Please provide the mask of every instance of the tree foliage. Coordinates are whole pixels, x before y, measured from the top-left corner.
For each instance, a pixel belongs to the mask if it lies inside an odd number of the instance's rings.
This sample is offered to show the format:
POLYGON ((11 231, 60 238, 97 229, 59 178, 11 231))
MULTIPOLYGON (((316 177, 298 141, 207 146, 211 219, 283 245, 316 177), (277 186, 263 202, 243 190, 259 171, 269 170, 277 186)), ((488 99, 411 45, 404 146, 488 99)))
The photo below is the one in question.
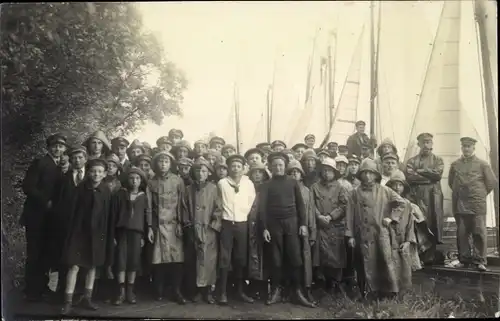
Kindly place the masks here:
POLYGON ((2 60, 2 102, 3 144, 19 148, 45 137, 50 132, 61 131, 79 141, 83 140, 82 136, 95 129, 103 129, 109 134, 128 134, 149 119, 160 125, 165 115, 180 114, 179 105, 186 82, 181 72, 170 62, 166 60, 163 50, 155 37, 143 29, 141 15, 133 3, 83 3, 55 3, 9 4, 2 7, 2 45, 0 53, 2 60))

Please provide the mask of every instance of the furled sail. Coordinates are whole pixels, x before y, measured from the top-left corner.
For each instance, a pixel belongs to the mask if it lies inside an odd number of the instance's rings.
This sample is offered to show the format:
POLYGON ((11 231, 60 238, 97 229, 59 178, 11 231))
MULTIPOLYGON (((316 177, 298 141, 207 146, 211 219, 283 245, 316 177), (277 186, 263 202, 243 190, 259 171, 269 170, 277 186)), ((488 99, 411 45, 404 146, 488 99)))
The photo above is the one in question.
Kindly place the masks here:
MULTIPOLYGON (((460 145, 460 138, 464 136, 477 137, 476 152, 477 156, 488 161, 489 143, 481 87, 482 82, 479 69, 480 59, 477 49, 477 39, 473 11, 473 3, 469 1, 444 1, 442 11, 435 38, 424 82, 410 135, 405 157, 405 161, 418 153, 418 148, 416 138, 419 133, 429 132, 434 135, 433 153, 443 158, 445 166, 441 185, 444 193, 444 210, 446 216, 453 216, 451 205, 451 191, 448 185, 448 175, 450 164, 461 156, 460 145)), ((488 226, 496 226, 492 209, 492 194, 488 200, 488 226)))

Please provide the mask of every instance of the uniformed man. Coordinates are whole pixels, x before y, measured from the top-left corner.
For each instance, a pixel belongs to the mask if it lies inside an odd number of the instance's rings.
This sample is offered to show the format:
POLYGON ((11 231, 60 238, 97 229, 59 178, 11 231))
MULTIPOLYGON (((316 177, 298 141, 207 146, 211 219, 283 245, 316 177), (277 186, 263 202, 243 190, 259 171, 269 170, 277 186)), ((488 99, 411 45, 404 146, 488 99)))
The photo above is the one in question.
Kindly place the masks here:
POLYGON ((112 150, 118 157, 122 166, 122 172, 127 172, 131 165, 130 161, 128 160, 127 153, 127 148, 129 145, 129 141, 127 140, 123 137, 116 137, 111 140, 111 148, 112 150))
POLYGON ((474 154, 476 141, 473 137, 462 137, 461 141, 462 157, 451 163, 448 179, 449 186, 452 190, 452 207, 456 222, 457 228, 457 246, 459 254, 460 268, 471 264, 481 271, 487 271, 486 265, 487 245, 486 212, 487 208, 486 203, 486 199, 488 195, 495 187, 497 183, 497 179, 491 167, 486 161, 479 158, 474 154), (472 236, 473 245, 472 250, 469 241, 472 236))
POLYGON ((336 142, 329 142, 327 145, 327 149, 329 150, 331 154, 334 159, 338 156, 338 143, 336 142))
POLYGON ((224 139, 220 137, 216 136, 210 139, 209 145, 209 149, 214 149, 219 152, 223 151, 222 150, 222 148, 226 143, 224 139))
POLYGON ((299 160, 299 161, 301 160, 304 153, 308 148, 308 147, 306 144, 302 143, 297 143, 299 144, 295 144, 292 148, 292 152, 293 150, 295 153, 295 159, 299 160))
POLYGON ((442 230, 444 217, 443 206, 443 195, 441 185, 441 181, 444 168, 444 163, 442 158, 432 153, 433 141, 433 135, 429 133, 422 133, 417 136, 418 144, 420 148, 419 154, 409 159, 406 166, 405 175, 410 186, 411 194, 414 199, 411 200, 421 208, 426 218, 427 223, 430 229, 435 236, 437 244, 442 244, 442 230))
POLYGON ((369 149, 372 150, 375 148, 377 143, 375 137, 368 138, 370 137, 365 133, 365 129, 366 123, 362 120, 355 122, 356 131, 357 132, 350 136, 349 137, 346 144, 350 153, 355 154, 361 157, 362 153, 362 146, 366 144, 370 145, 369 149))
POLYGON ((308 148, 310 148, 314 149, 315 141, 315 135, 311 134, 307 134, 304 139, 304 143, 306 144, 308 148))
POLYGON ((168 134, 169 141, 170 140, 173 144, 174 146, 182 140, 184 136, 182 131, 178 129, 171 129, 168 134))
POLYGON ((286 147, 286 145, 283 141, 279 140, 274 140, 271 145, 271 150, 272 148, 273 152, 279 152, 283 151, 286 147))

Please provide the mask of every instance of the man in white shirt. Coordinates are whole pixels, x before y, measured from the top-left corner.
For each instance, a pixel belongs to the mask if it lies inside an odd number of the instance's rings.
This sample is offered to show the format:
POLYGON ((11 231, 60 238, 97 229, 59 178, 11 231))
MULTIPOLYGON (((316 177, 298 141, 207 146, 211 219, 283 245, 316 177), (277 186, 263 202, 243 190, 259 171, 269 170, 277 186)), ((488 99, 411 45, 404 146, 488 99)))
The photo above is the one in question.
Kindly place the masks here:
POLYGON ((254 186, 248 177, 244 175, 245 158, 240 155, 231 155, 226 161, 229 171, 229 176, 222 179, 218 182, 219 199, 222 209, 222 225, 220 235, 220 251, 219 255, 220 259, 220 281, 221 293, 219 301, 220 304, 227 304, 227 288, 228 270, 231 265, 236 281, 238 295, 244 302, 253 303, 254 300, 246 295, 243 290, 243 274, 247 265, 248 241, 248 227, 247 223, 248 215, 255 200, 256 195, 254 186))

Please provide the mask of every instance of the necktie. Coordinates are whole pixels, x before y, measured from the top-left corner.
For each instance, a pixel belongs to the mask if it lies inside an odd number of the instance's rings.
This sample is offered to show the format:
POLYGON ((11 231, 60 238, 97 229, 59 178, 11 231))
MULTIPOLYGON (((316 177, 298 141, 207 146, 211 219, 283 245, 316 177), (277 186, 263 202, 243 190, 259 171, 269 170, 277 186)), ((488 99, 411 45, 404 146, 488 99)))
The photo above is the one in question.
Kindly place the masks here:
POLYGON ((76 180, 76 185, 78 185, 83 179, 83 172, 80 168, 80 170, 78 170, 76 180))

